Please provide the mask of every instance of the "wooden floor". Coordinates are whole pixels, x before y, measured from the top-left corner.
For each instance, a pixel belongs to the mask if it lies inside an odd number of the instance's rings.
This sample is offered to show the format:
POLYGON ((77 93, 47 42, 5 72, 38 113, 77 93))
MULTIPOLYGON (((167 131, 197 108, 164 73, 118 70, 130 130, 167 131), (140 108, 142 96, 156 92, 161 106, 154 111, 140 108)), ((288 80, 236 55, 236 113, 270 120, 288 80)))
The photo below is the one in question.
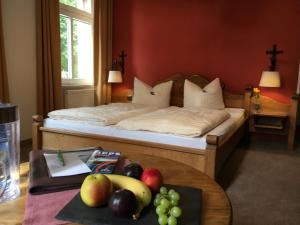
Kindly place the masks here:
POLYGON ((21 163, 24 162, 28 162, 29 160, 29 152, 31 151, 32 147, 31 139, 26 140, 22 141, 21 140, 20 147, 20 159, 21 163))

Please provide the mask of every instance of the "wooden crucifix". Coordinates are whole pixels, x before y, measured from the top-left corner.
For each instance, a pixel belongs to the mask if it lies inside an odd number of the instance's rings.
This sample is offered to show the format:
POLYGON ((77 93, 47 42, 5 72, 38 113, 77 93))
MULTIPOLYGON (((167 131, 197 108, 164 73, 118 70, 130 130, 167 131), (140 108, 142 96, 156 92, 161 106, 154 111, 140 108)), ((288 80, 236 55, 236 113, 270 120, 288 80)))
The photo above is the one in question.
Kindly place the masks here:
POLYGON ((277 50, 277 45, 275 44, 273 44, 273 46, 271 50, 267 50, 266 53, 267 55, 271 55, 270 60, 271 60, 270 71, 275 71, 276 67, 276 58, 277 54, 280 54, 284 52, 281 50, 277 50))
POLYGON ((125 71, 125 57, 127 57, 127 55, 123 49, 119 55, 119 57, 113 60, 112 65, 112 69, 115 70, 120 70, 123 75, 125 71))
POLYGON ((127 53, 126 55, 124 50, 122 50, 119 56, 121 60, 120 59, 121 69, 122 67, 121 73, 124 74, 125 72, 125 57, 127 57, 127 53))

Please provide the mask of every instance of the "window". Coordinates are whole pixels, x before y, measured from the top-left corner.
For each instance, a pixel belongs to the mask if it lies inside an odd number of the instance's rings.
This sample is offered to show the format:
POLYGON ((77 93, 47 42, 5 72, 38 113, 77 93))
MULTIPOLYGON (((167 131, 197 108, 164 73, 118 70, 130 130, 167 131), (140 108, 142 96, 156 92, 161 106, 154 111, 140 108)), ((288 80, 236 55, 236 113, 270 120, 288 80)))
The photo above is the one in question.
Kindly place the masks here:
POLYGON ((84 85, 93 83, 93 14, 92 12, 93 0, 60 0, 60 28, 61 50, 61 72, 63 85, 84 85))

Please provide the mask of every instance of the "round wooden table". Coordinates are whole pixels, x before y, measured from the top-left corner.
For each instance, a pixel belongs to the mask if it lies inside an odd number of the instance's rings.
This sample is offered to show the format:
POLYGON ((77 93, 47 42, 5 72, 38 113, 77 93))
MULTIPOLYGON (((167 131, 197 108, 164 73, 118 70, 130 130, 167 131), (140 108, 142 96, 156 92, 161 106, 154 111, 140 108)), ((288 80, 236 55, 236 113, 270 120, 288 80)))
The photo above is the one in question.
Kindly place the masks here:
MULTIPOLYGON (((159 169, 163 176, 165 183, 177 185, 183 185, 201 189, 203 190, 203 196, 202 221, 201 225, 227 225, 231 224, 231 205, 226 194, 218 184, 206 175, 188 166, 166 159, 145 155, 130 155, 126 155, 131 161, 139 163, 144 167, 151 167, 159 169)), ((25 207, 26 193, 28 181, 28 172, 29 168, 28 163, 23 163, 20 168, 21 184, 21 197, 15 200, 6 203, 0 204, 0 225, 21 225, 22 223, 25 207)))

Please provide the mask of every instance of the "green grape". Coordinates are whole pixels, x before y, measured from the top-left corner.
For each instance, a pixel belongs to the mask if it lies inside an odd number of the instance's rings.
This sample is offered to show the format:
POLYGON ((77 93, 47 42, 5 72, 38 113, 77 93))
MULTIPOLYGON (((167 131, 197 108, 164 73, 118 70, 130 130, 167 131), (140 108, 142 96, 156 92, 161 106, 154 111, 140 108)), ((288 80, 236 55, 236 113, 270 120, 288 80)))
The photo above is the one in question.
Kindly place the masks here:
POLYGON ((163 195, 167 195, 168 193, 168 191, 166 187, 161 187, 160 189, 160 193, 163 195))
POLYGON ((171 199, 170 202, 171 206, 177 206, 179 202, 180 201, 176 200, 171 199))
POLYGON ((170 213, 171 215, 177 218, 181 216, 182 212, 181 208, 180 208, 176 206, 172 208, 171 207, 170 213))
POLYGON ((161 199, 159 198, 155 198, 153 202, 154 206, 158 207, 156 206, 160 205, 160 203, 161 199))
POLYGON ((156 207, 156 211, 157 215, 160 215, 165 213, 166 212, 166 208, 161 205, 160 205, 156 207))
POLYGON ((179 201, 180 200, 180 196, 178 192, 173 192, 170 197, 172 199, 170 200, 175 200, 179 201))
POLYGON ((174 216, 170 216, 168 219, 168 225, 177 225, 177 220, 174 216))
POLYGON ((168 200, 164 198, 160 200, 160 205, 166 208, 169 208, 170 204, 169 200, 168 200))
POLYGON ((162 214, 160 216, 159 214, 158 223, 161 225, 166 225, 168 222, 168 217, 166 215, 162 214))
POLYGON ((170 189, 168 192, 168 196, 170 197, 172 193, 176 192, 175 191, 174 189, 170 189))
POLYGON ((164 197, 159 193, 157 193, 155 197, 155 198, 159 198, 164 197))

